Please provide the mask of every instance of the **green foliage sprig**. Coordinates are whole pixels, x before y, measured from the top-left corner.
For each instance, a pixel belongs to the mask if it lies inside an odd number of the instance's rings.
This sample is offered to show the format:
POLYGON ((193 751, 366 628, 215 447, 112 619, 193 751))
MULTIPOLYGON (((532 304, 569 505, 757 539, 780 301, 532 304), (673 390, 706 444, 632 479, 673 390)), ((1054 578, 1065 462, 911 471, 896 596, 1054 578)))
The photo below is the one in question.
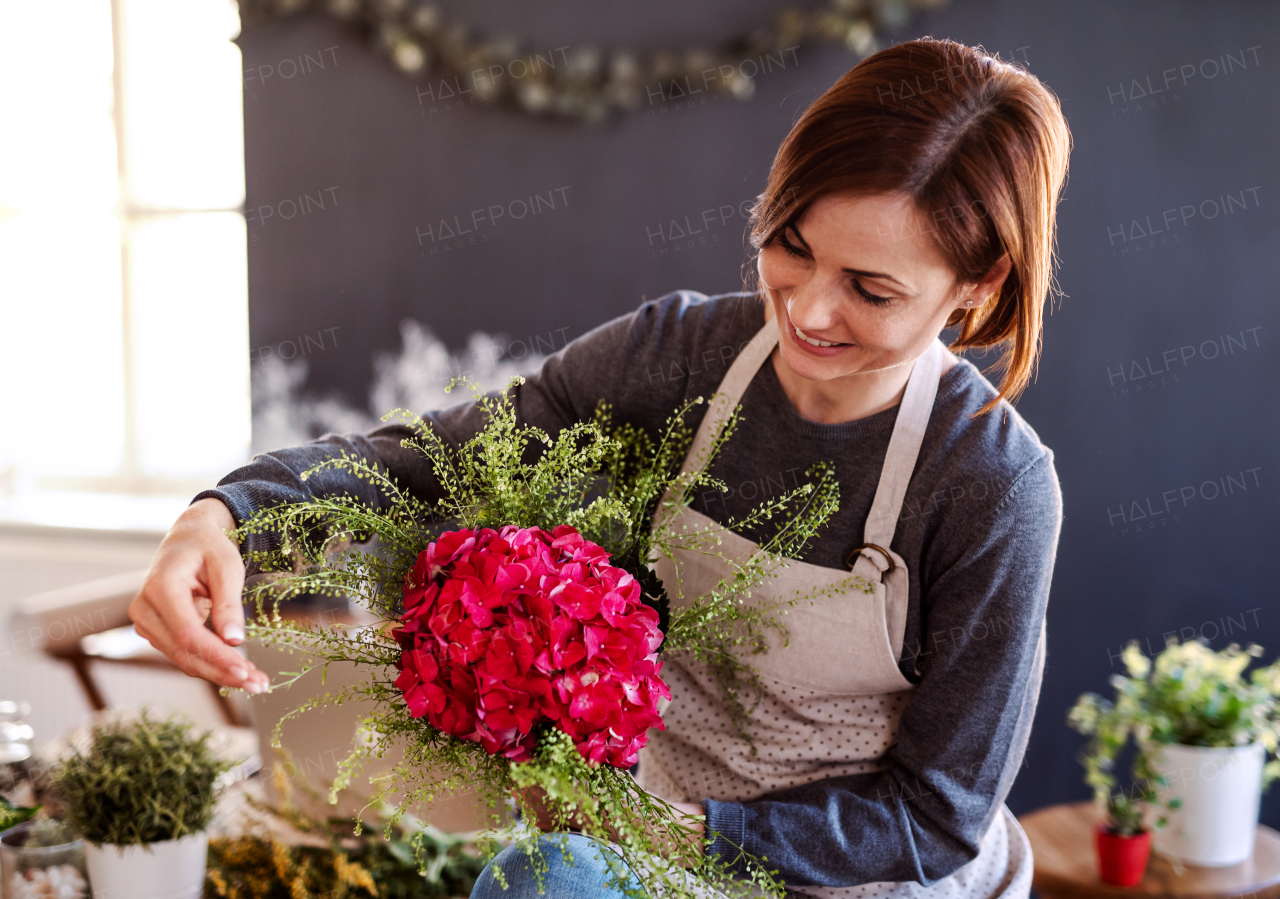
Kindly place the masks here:
MULTIPOLYGON (((1161 792, 1170 786, 1169 778, 1157 770, 1160 746, 1175 744, 1223 748, 1261 742, 1271 758, 1264 767, 1262 787, 1265 791, 1280 773, 1280 762, 1275 758, 1280 737, 1280 659, 1253 671, 1247 682, 1243 675, 1252 659, 1260 656, 1263 648, 1252 643, 1244 651, 1235 643, 1216 653, 1201 640, 1182 643, 1171 637, 1152 663, 1132 640, 1121 653, 1128 675, 1112 675, 1111 682, 1117 694, 1114 702, 1090 691, 1081 695, 1068 714, 1068 725, 1091 738, 1080 758, 1096 800, 1107 807, 1114 831, 1127 834, 1142 832, 1142 806, 1176 809, 1182 804, 1177 796, 1162 803, 1161 792), (1135 746, 1131 791, 1115 793, 1114 760, 1132 736, 1135 746)), ((1153 824, 1162 828, 1168 821, 1162 813, 1153 824)))
MULTIPOLYGON (((534 860, 535 875, 544 870, 536 830, 514 830, 502 807, 511 795, 525 821, 549 820, 551 831, 573 829, 615 843, 649 888, 674 896, 694 896, 697 880, 715 882, 722 891, 780 893, 781 887, 762 859, 740 858, 730 862, 705 856, 694 833, 667 802, 640 789, 626 770, 588 764, 564 734, 548 726, 539 736, 535 760, 517 765, 490 755, 477 743, 452 737, 409 715, 393 682, 400 651, 386 626, 400 616, 404 575, 435 536, 456 528, 573 526, 639 579, 646 597, 666 620, 663 653, 689 653, 712 669, 745 736, 749 717, 745 694, 759 683, 748 657, 767 648, 767 630, 787 631, 777 615, 804 595, 767 608, 751 600, 751 589, 799 554, 838 507, 838 487, 829 466, 812 469, 811 480, 733 520, 701 527, 676 526, 672 513, 690 505, 699 489, 727 489, 707 470, 740 421, 737 409, 721 420, 710 445, 688 472, 680 472, 694 434, 686 419, 702 398, 683 404, 656 438, 626 423, 614 425, 610 409, 602 404, 592 421, 573 424, 554 437, 518 421, 509 391, 487 396, 472 388, 487 424, 456 448, 413 413, 397 410, 412 432, 401 444, 425 457, 442 494, 433 504, 411 494, 374 463, 349 453, 330 458, 301 473, 305 481, 326 470, 341 471, 375 488, 376 506, 349 494, 323 495, 263 509, 242 522, 235 535, 242 541, 254 534, 272 535, 274 548, 247 555, 267 576, 245 588, 258 613, 248 635, 297 655, 300 666, 273 690, 334 663, 353 663, 371 671, 368 679, 302 703, 278 722, 273 743, 288 720, 313 708, 352 701, 371 701, 352 752, 339 766, 329 801, 361 775, 367 765, 400 747, 404 758, 378 779, 379 790, 369 803, 394 806, 385 826, 391 829, 409 809, 461 792, 478 791, 491 808, 493 831, 518 841, 534 860), (678 607, 666 608, 666 590, 649 566, 680 551, 717 555, 726 532, 769 528, 773 531, 748 558, 723 557, 731 573, 702 596, 683 597, 677 564, 678 607), (288 620, 280 612, 281 603, 304 593, 348 597, 379 618, 377 626, 344 629, 288 620)), ((623 888, 626 872, 620 865, 612 882, 623 888)), ((863 579, 851 575, 848 583, 870 591, 863 579)))
POLYGON ((53 775, 53 782, 66 803, 67 821, 78 834, 94 844, 137 845, 177 839, 205 830, 212 819, 218 777, 233 766, 232 762, 216 758, 208 745, 209 731, 195 736, 192 724, 178 715, 156 720, 144 709, 137 718, 94 725, 87 751, 76 749, 53 775))

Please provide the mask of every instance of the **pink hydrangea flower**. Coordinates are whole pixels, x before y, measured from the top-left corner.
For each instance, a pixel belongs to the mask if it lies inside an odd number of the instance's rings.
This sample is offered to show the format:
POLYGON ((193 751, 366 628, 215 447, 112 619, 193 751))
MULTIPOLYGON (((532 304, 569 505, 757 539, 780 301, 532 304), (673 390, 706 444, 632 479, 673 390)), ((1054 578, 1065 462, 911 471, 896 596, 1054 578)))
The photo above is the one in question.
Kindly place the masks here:
POLYGON ((481 743, 487 751, 519 762, 532 760, 535 726, 548 721, 568 735, 589 763, 631 767, 651 728, 664 726, 656 708, 671 693, 661 678, 657 650, 662 640, 657 613, 640 601, 640 585, 626 570, 608 565, 609 553, 566 524, 549 531, 511 525, 500 528, 446 532, 424 550, 404 580, 404 616, 392 634, 402 648, 395 687, 403 693, 409 713, 452 735, 481 743))

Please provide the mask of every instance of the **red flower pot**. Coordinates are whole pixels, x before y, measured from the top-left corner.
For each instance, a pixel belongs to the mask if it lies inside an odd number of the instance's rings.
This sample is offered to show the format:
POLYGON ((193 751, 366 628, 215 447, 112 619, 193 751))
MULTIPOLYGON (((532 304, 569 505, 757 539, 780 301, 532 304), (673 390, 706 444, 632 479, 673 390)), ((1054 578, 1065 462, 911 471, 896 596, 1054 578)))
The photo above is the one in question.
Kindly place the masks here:
POLYGON ((1107 884, 1125 887, 1134 886, 1142 880, 1149 858, 1151 846, 1151 833, 1147 831, 1137 835, 1127 836, 1110 833, 1103 822, 1095 826, 1095 846, 1101 880, 1107 884))

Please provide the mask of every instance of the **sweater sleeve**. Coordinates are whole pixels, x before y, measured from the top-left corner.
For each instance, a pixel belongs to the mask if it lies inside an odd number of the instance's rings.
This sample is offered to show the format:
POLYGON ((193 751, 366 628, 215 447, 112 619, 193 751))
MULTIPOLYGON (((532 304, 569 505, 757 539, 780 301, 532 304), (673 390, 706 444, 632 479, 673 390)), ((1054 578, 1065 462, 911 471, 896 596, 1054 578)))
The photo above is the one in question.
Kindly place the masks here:
POLYGON ((875 882, 918 882, 928 887, 977 857, 981 839, 999 812, 1023 760, 1043 673, 1045 616, 1062 515, 1062 500, 1051 451, 1047 450, 1016 479, 979 526, 965 529, 973 536, 956 561, 936 578, 924 595, 925 627, 918 662, 922 677, 900 721, 896 743, 886 752, 884 771, 826 779, 743 803, 705 800, 708 830, 717 833, 706 850, 728 861, 738 856, 734 842, 753 855, 766 857, 789 885, 843 887, 875 882))
MULTIPOLYGON (((318 463, 346 454, 376 464, 410 494, 432 503, 443 496, 427 459, 420 453, 401 444, 416 431, 405 423, 389 423, 364 433, 328 434, 306 444, 258 454, 249 463, 221 478, 216 487, 197 494, 193 501, 213 496, 226 504, 238 526, 256 510, 281 503, 300 502, 309 498, 348 494, 375 508, 384 508, 388 499, 375 485, 337 467, 326 468, 304 480, 299 475, 318 463)), ((571 342, 545 360, 540 369, 510 391, 518 423, 538 427, 553 436, 575 421, 590 420, 600 399, 616 403, 619 367, 605 361, 618 359, 628 341, 636 341, 634 312, 609 321, 571 342)), ((423 420, 451 447, 458 448, 483 428, 487 417, 474 398, 446 408, 422 413, 423 420)), ((242 544, 242 553, 271 548, 274 538, 267 534, 255 534, 242 544)))
MULTIPOLYGON (((673 291, 589 331, 545 359, 540 369, 511 392, 518 423, 536 426, 552 436, 575 422, 591 420, 601 399, 609 402, 620 419, 656 433, 691 387, 689 353, 701 348, 704 369, 708 358, 724 366, 723 336, 711 329, 716 322, 706 296, 692 291, 673 291)), ((378 509, 388 501, 373 484, 339 468, 327 468, 303 481, 300 473, 325 460, 348 454, 378 465, 409 493, 433 503, 442 495, 425 456, 400 444, 415 433, 407 424, 391 423, 363 433, 329 434, 306 444, 263 453, 221 479, 216 487, 197 494, 193 501, 213 496, 226 504, 238 526, 257 509, 281 503, 304 501, 308 498, 349 494, 378 509)), ((446 443, 456 448, 483 428, 486 417, 474 399, 447 408, 423 413, 422 417, 446 443)), ((242 543, 242 553, 272 549, 274 537, 256 533, 242 543)))

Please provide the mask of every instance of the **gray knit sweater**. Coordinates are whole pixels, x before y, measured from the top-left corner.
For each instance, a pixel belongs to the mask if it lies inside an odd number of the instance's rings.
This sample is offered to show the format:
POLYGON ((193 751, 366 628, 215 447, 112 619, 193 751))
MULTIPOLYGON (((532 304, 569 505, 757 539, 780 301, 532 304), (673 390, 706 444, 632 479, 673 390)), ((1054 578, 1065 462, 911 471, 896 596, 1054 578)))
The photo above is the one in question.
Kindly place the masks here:
MULTIPOLYGON (((708 851, 730 853, 728 840, 769 861, 789 884, 841 887, 879 881, 917 881, 928 886, 976 856, 980 838, 996 814, 1021 766, 1042 678, 1034 655, 1044 622, 1063 508, 1052 453, 1011 406, 1003 401, 989 414, 970 421, 969 416, 997 393, 973 364, 964 360, 943 375, 892 546, 906 562, 910 573, 909 607, 900 669, 917 685, 882 772, 833 778, 743 803, 707 800, 708 828, 721 834, 708 851)), ((513 393, 519 419, 551 432, 592 416, 599 399, 609 400, 617 417, 657 433, 681 400, 714 392, 733 360, 765 321, 762 302, 746 293, 711 296, 681 290, 650 302, 572 341, 513 393)), ((743 397, 744 420, 711 470, 729 489, 701 494, 693 508, 721 522, 790 487, 819 459, 834 463, 840 487, 840 509, 803 561, 838 568, 861 539, 898 409, 894 407, 850 423, 822 424, 803 419, 789 402, 770 364, 762 365, 743 397)), ((399 446, 408 429, 390 424, 363 434, 327 435, 307 445, 261 454, 197 497, 218 496, 239 521, 266 503, 346 491, 379 503, 373 487, 334 470, 301 482, 298 472, 345 449, 379 462, 413 491, 430 500, 439 493, 423 457, 399 446)), ((484 423, 472 402, 423 415, 450 440, 461 443, 484 423)))

